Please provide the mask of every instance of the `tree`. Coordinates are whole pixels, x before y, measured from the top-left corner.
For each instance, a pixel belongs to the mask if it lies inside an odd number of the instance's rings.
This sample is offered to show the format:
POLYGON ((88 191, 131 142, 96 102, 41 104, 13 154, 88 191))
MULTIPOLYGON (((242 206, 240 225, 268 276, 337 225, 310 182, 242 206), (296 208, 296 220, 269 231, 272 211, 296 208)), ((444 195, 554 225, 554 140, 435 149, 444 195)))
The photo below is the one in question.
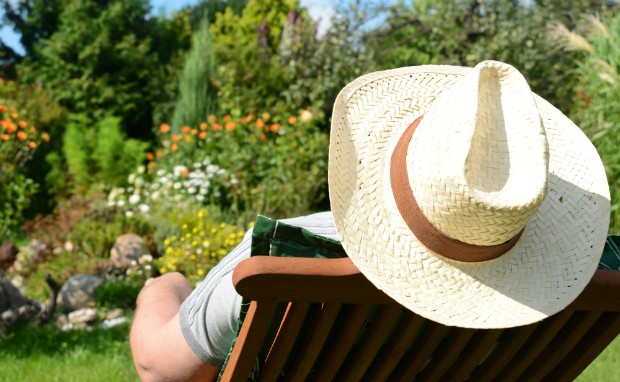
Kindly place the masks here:
POLYGON ((211 81, 216 72, 216 64, 213 49, 213 39, 209 30, 208 16, 201 25, 192 38, 192 46, 187 56, 179 82, 179 97, 175 107, 172 122, 173 129, 178 132, 183 124, 195 127, 207 120, 208 115, 215 113, 217 107, 216 100, 216 90, 211 81))

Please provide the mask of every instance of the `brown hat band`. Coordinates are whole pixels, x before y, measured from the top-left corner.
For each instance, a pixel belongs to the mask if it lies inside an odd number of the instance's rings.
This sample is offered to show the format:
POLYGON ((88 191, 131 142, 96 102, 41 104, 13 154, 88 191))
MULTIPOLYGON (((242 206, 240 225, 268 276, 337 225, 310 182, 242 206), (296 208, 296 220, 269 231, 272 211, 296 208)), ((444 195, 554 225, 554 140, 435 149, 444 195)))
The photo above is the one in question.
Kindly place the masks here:
POLYGON ((419 241, 432 251, 437 254, 450 259, 465 262, 478 262, 491 260, 501 256, 513 248, 521 236, 523 229, 510 240, 501 244, 489 246, 480 246, 467 243, 448 237, 436 228, 425 216, 418 205, 409 182, 406 159, 408 147, 415 130, 424 115, 415 120, 404 132, 398 142, 391 157, 390 175, 392 191, 398 210, 409 228, 419 241))

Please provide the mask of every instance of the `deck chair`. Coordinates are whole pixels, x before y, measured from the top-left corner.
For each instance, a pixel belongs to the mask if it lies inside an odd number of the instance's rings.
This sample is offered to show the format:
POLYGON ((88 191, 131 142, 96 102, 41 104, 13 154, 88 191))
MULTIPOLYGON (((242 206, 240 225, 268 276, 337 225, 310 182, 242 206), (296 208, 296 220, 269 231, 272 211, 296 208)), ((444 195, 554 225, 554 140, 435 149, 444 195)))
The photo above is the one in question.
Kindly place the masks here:
POLYGON ((257 380, 316 381, 409 381, 413 380, 430 381, 533 381, 537 380, 570 381, 578 376, 620 332, 620 271, 599 270, 580 297, 560 313, 532 325, 506 329, 468 329, 445 326, 423 318, 404 308, 371 284, 348 259, 317 259, 258 256, 242 261, 234 271, 233 282, 238 292, 252 301, 228 361, 221 375, 223 381, 247 381, 258 362, 261 366, 257 380))

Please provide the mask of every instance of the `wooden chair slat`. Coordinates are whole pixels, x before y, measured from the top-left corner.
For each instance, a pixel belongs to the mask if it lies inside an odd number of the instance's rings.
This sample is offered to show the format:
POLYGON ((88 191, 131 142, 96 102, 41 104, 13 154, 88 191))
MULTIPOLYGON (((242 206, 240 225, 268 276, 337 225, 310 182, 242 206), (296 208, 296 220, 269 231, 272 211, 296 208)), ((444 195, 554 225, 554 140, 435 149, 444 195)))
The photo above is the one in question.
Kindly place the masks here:
POLYGON ((277 306, 277 303, 259 301, 252 301, 249 308, 235 344, 228 361, 227 366, 222 375, 221 381, 242 381, 247 379, 262 345, 277 306))
POLYGON ((365 322, 373 305, 350 305, 344 315, 339 315, 340 322, 336 322, 337 325, 332 329, 333 337, 328 349, 323 349, 324 351, 319 360, 321 367, 318 369, 316 374, 311 376, 312 380, 321 382, 333 380, 343 362, 360 333, 360 331, 365 322))
POLYGON ((402 381, 409 381, 414 379, 416 375, 420 372, 427 363, 430 356, 442 340, 449 328, 437 323, 427 320, 424 326, 422 334, 415 342, 412 347, 402 358, 394 372, 391 376, 389 380, 402 381))
POLYGON ((440 345, 432 355, 429 363, 425 366, 423 371, 416 378, 416 380, 425 381, 434 381, 441 380, 442 376, 455 361, 469 342, 474 334, 476 330, 461 328, 452 328, 446 337, 442 340, 440 345))
POLYGON ((285 377, 285 381, 305 381, 311 369, 320 353, 337 316, 341 308, 341 304, 322 304, 304 338, 290 369, 285 377))
POLYGON ((406 311, 397 329, 398 335, 394 335, 390 341, 386 344, 377 358, 374 368, 367 374, 367 381, 383 381, 387 379, 420 332, 426 321, 425 319, 409 311, 406 311))
POLYGON ((338 381, 357 381, 361 379, 375 357, 380 348, 386 341, 386 336, 390 334, 395 325, 395 321, 399 316, 402 310, 400 306, 395 305, 387 306, 380 306, 373 320, 371 325, 364 337, 362 343, 357 346, 354 353, 347 359, 337 377, 338 381))
POLYGON ((283 318, 279 329, 261 371, 261 381, 275 381, 282 369, 295 342, 310 306, 308 303, 295 303, 291 302, 288 306, 283 318))
POLYGON ((602 312, 598 311, 590 312, 586 312, 581 311, 575 313, 550 344, 540 354, 520 378, 524 380, 541 380, 564 358, 587 333, 595 322, 600 318, 602 312))
POLYGON ((565 357, 545 379, 552 381, 573 381, 617 336, 620 331, 620 314, 613 312, 608 312, 603 314, 599 320, 593 325, 591 329, 573 348, 570 355, 565 357))
POLYGON ((499 375, 497 380, 506 381, 513 381, 520 380, 520 376, 532 363, 549 344, 553 339, 562 329, 574 312, 564 310, 557 314, 542 322, 528 340, 521 348, 510 363, 510 367, 505 367, 504 372, 499 375))
POLYGON ((443 376, 443 379, 447 381, 462 381, 466 379, 485 358, 486 356, 490 354, 497 342, 499 337, 505 331, 501 330, 487 330, 483 331, 478 331, 463 351, 458 359, 443 376))

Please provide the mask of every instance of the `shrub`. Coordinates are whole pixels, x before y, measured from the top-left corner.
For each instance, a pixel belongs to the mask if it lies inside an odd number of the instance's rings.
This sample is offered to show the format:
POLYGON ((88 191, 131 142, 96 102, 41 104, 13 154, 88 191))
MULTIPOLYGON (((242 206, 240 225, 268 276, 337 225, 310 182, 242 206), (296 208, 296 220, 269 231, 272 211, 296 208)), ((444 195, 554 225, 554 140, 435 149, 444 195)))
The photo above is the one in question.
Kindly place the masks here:
POLYGON ((120 119, 115 117, 106 117, 96 123, 84 115, 76 115, 68 125, 63 137, 63 151, 67 166, 68 173, 72 179, 75 193, 85 193, 107 189, 111 187, 124 185, 129 173, 135 169, 144 159, 147 143, 132 139, 127 139, 121 128, 120 119))
POLYGON ((303 109, 297 116, 275 115, 266 112, 259 115, 249 114, 244 117, 227 115, 221 117, 211 116, 198 127, 183 126, 180 134, 170 133, 169 125, 163 124, 160 129, 161 148, 152 156, 157 159, 148 165, 150 169, 169 168, 172 163, 182 163, 185 157, 193 160, 198 155, 208 155, 212 164, 224 170, 229 177, 224 177, 219 187, 222 196, 206 199, 214 202, 235 222, 244 225, 253 220, 258 212, 275 217, 286 217, 305 213, 323 199, 326 190, 328 138, 327 134, 319 130, 315 124, 312 111, 303 109))
POLYGON ((104 281, 97 289, 97 306, 103 308, 127 308, 134 309, 137 297, 144 284, 144 280, 141 280, 129 278, 124 278, 117 280, 112 280, 104 281))
POLYGON ((14 230, 23 220, 22 213, 28 207, 31 198, 37 191, 38 185, 25 175, 24 166, 32 157, 42 141, 46 142, 51 139, 47 133, 38 131, 36 127, 21 119, 17 110, 0 104, 0 241, 14 230))
POLYGON ((214 266, 239 243, 244 234, 242 230, 237 226, 220 223, 212 217, 202 208, 192 219, 185 222, 180 233, 164 239, 165 251, 162 257, 156 260, 159 272, 164 273, 172 271, 182 272, 192 284, 201 281, 209 270, 214 266))

